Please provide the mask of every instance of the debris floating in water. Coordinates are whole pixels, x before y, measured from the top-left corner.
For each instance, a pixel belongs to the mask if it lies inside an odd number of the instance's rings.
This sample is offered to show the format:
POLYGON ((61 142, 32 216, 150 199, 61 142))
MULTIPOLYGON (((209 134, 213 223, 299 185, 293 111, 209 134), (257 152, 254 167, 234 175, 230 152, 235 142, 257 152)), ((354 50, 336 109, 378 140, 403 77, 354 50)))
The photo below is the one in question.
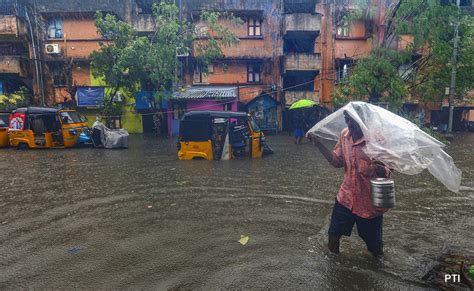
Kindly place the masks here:
POLYGON ((70 254, 76 254, 80 252, 83 248, 81 247, 71 247, 67 249, 67 252, 70 254))
POLYGON ((243 245, 246 245, 247 244, 249 240, 249 236, 241 235, 240 238, 239 243, 243 245))

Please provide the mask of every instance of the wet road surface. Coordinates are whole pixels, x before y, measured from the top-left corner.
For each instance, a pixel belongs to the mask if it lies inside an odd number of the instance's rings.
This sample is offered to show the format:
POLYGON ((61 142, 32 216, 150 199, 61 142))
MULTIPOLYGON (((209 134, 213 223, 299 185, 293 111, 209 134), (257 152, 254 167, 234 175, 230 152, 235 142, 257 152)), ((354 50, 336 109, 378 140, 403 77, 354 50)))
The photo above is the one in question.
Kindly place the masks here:
POLYGON ((74 149, 18 151, 14 149, 0 149, 0 289, 37 288, 118 288, 199 289, 256 288, 350 290, 382 290, 423 289, 428 288, 420 279, 427 265, 446 248, 472 253, 474 237, 474 154, 474 134, 460 135, 447 149, 463 172, 461 193, 451 193, 426 172, 417 176, 394 175, 397 191, 397 207, 384 216, 384 236, 386 259, 384 266, 378 265, 365 250, 363 243, 356 233, 342 241, 340 256, 329 256, 324 246, 331 207, 342 179, 343 170, 332 168, 311 144, 296 146, 290 136, 269 136, 268 141, 276 153, 260 160, 206 161, 177 161, 176 144, 173 140, 136 135, 132 136, 129 150, 74 149), (245 246, 238 242, 242 234, 251 238, 245 246))

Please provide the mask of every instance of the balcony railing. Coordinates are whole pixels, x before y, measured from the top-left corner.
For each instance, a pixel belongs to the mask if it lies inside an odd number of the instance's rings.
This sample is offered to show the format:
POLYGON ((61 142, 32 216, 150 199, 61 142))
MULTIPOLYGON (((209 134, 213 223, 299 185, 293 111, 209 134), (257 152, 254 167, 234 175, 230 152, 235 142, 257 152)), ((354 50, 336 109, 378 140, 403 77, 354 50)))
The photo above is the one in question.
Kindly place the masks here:
POLYGON ((152 14, 139 14, 134 17, 133 22, 133 26, 136 31, 141 32, 151 32, 155 31, 155 29, 154 18, 152 14))
POLYGON ((285 71, 316 71, 321 69, 321 59, 320 54, 302 53, 290 53, 284 56, 284 67, 285 71))
POLYGON ((286 91, 285 94, 286 105, 290 105, 299 100, 306 99, 312 100, 318 103, 319 101, 319 92, 313 91, 286 91))
POLYGON ((24 22, 19 20, 25 19, 26 11, 25 6, 20 4, 15 0, 0 0, 0 35, 22 35, 26 34, 26 28, 24 22))
POLYGON ((285 29, 284 33, 293 32, 319 32, 321 29, 321 14, 303 13, 293 13, 285 15, 285 29))
POLYGON ((9 56, 0 56, 0 73, 17 74, 22 75, 22 72, 20 64, 20 59, 19 57, 9 56))

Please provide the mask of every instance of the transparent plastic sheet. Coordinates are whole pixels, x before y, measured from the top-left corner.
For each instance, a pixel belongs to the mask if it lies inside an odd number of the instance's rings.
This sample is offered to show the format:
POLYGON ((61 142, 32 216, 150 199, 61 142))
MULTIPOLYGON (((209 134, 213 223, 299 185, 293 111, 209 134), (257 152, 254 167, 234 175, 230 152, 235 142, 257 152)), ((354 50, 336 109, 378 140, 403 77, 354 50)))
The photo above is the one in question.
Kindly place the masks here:
POLYGON ((366 145, 364 152, 371 158, 382 162, 402 174, 415 175, 426 169, 450 190, 458 193, 461 182, 461 171, 455 166, 451 157, 443 151, 444 144, 427 134, 411 122, 387 110, 375 105, 363 102, 351 102, 319 122, 307 132, 325 139, 337 141, 342 130, 347 127, 344 117, 344 110, 360 125, 366 139, 366 145))

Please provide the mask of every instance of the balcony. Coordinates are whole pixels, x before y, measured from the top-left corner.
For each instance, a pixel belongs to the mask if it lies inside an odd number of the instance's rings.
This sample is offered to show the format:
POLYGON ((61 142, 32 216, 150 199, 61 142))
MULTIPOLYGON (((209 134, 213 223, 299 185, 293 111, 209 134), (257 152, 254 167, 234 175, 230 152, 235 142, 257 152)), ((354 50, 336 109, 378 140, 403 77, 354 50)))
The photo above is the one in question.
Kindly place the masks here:
POLYGON ((17 16, 11 15, 0 15, 0 36, 13 36, 26 35, 26 27, 22 21, 18 21, 17 16))
POLYGON ((321 29, 321 14, 305 13, 293 13, 291 14, 286 14, 284 22, 284 35, 292 32, 305 32, 318 33, 321 29))
POLYGON ((313 91, 286 91, 285 94, 286 105, 290 105, 299 100, 303 99, 307 99, 312 100, 318 103, 319 103, 319 92, 313 91))
POLYGON ((22 75, 22 72, 20 63, 20 59, 19 57, 11 56, 0 56, 0 74, 5 74, 3 73, 22 75))
POLYGON ((152 14, 139 14, 133 17, 133 27, 136 31, 141 32, 153 32, 155 31, 154 18, 152 14))
POLYGON ((310 53, 290 53, 284 56, 284 68, 285 72, 288 71, 319 71, 321 68, 321 61, 320 54, 310 53))

